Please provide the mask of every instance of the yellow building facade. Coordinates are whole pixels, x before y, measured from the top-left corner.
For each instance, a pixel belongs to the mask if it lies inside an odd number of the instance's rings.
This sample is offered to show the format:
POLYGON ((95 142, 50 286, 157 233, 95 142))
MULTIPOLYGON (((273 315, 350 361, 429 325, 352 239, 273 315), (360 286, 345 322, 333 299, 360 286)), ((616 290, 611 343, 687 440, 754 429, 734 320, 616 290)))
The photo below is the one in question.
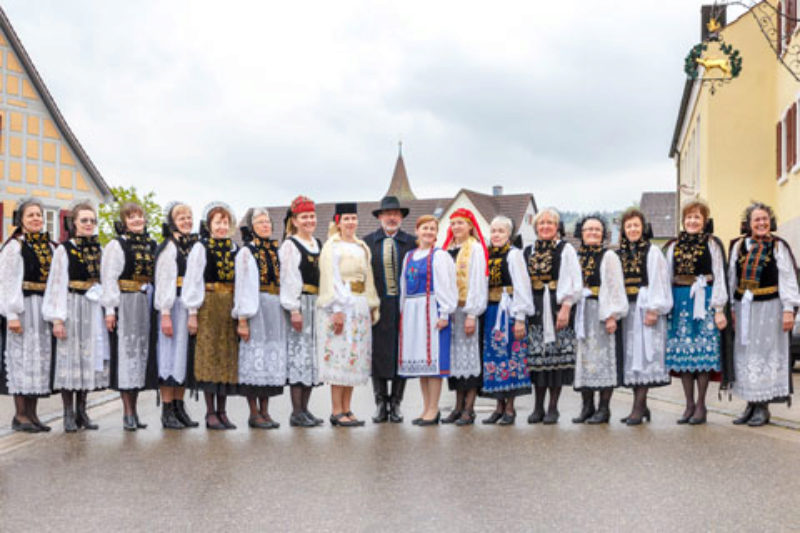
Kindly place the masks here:
POLYGON ((112 192, 73 134, 24 48, 5 13, 0 8, 0 201, 0 233, 4 239, 9 235, 12 214, 20 198, 31 196, 39 198, 45 207, 45 224, 53 239, 60 240, 63 215, 67 206, 77 199, 90 199, 95 205, 112 200, 112 192))
MULTIPOLYGON (((761 201, 775 208, 778 221, 778 233, 789 241, 795 250, 800 251, 800 164, 786 169, 786 129, 781 127, 781 137, 777 131, 777 123, 783 120, 787 110, 800 98, 800 84, 780 62, 774 47, 785 48, 790 36, 785 32, 767 40, 757 19, 771 16, 773 25, 781 22, 786 30, 786 19, 778 19, 772 6, 778 7, 778 2, 761 2, 719 31, 721 38, 740 52, 743 61, 741 74, 729 82, 715 87, 710 83, 703 83, 704 69, 700 67, 698 79, 686 83, 670 152, 677 166, 677 188, 681 205, 689 198, 702 197, 709 202, 717 235, 726 243, 738 236, 742 212, 751 201, 761 201)), ((714 43, 709 43, 707 56, 725 58, 714 43)), ((707 74, 718 77, 719 70, 707 74)), ((780 9, 787 9, 781 2, 780 9)))

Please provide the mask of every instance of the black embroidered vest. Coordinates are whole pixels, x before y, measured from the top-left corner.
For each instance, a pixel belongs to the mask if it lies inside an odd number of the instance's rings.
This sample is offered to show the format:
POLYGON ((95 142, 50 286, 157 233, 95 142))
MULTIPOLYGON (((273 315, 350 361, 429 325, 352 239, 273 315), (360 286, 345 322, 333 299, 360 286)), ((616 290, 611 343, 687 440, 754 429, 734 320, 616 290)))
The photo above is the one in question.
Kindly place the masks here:
POLYGON ((269 292, 277 295, 280 284, 280 265, 277 252, 279 247, 276 240, 264 240, 256 237, 247 245, 254 257, 259 270, 259 278, 260 292, 269 292))
POLYGON ((648 256, 651 244, 646 241, 639 241, 632 243, 624 239, 621 246, 616 252, 620 259, 623 271, 626 291, 629 300, 633 301, 637 298, 640 287, 645 287, 649 285, 648 272, 647 268, 648 256))
POLYGON ((775 240, 769 239, 749 242, 749 248, 745 238, 739 242, 739 250, 735 268, 738 282, 734 295, 735 300, 741 300, 746 290, 750 290, 753 294, 753 300, 758 301, 771 300, 779 297, 778 287, 779 279, 779 273, 775 256, 775 240))
MULTIPOLYGON (((319 286, 319 252, 314 253, 310 252, 294 237, 290 237, 290 239, 298 249, 301 255, 301 259, 299 267, 304 286, 303 293, 308 294, 314 291, 307 291, 305 286, 316 288, 319 286)), ((321 250, 321 244, 319 240, 315 238, 318 246, 321 250)))
POLYGON ((560 270, 561 255, 566 242, 562 240, 557 243, 550 241, 537 240, 534 245, 525 248, 524 254, 533 292, 544 290, 547 283, 553 291, 557 287, 560 270))
POLYGON ((149 283, 153 281, 156 243, 146 233, 138 234, 128 232, 123 236, 117 239, 121 246, 125 256, 125 265, 119 279, 123 281, 127 280, 136 282, 149 283))
POLYGON ((46 284, 52 260, 53 253, 48 232, 42 232, 40 233, 27 233, 18 239, 21 246, 21 253, 23 261, 23 282, 36 284, 37 288, 22 289, 25 296, 35 294, 40 295, 44 293, 44 287, 38 288, 39 285, 46 284))
POLYGON ((237 249, 231 239, 222 239, 208 238, 203 240, 206 253, 206 265, 204 273, 204 281, 207 283, 233 283, 235 278, 235 268, 234 261, 237 249))
POLYGON ((507 287, 513 289, 511 277, 507 258, 508 254, 511 249, 510 243, 506 243, 505 245, 499 248, 493 247, 489 247, 489 259, 488 263, 489 275, 489 302, 499 302, 502 297, 502 288, 507 287))
MULTIPOLYGON (((68 259, 68 267, 69 281, 92 282, 98 282, 100 277, 100 270, 102 250, 99 240, 97 236, 89 237, 76 237, 63 243, 68 259)), ((69 291, 84 294, 88 288, 69 287, 69 291)))
MULTIPOLYGON (((673 250, 673 268, 674 276, 673 285, 691 285, 693 278, 703 275, 713 276, 712 259, 708 242, 710 237, 707 233, 697 234, 689 234, 685 232, 681 232, 673 250)), ((713 281, 712 277, 709 282, 713 281)))
POLYGON ((606 249, 601 245, 581 245, 578 251, 578 255, 581 268, 584 287, 588 288, 592 293, 588 298, 596 299, 598 295, 601 282, 601 267, 606 249))

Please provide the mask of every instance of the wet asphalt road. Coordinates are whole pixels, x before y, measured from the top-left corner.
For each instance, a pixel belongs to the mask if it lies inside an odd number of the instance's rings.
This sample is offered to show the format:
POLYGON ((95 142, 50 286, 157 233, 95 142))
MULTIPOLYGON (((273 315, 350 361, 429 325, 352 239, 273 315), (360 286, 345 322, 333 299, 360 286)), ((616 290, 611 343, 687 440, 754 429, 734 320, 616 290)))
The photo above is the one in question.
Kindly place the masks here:
MULTIPOLYGON (((151 428, 133 433, 123 433, 117 401, 93 410, 101 431, 65 435, 58 423, 48 435, 14 435, 0 438, 0 531, 188 531, 470 531, 583 530, 768 531, 800 529, 800 432, 775 426, 755 430, 732 427, 729 416, 712 415, 706 427, 675 426, 679 406, 664 402, 651 402, 654 422, 631 429, 617 420, 627 412, 631 396, 618 393, 612 405, 614 420, 609 426, 576 426, 568 420, 579 411, 579 395, 565 390, 558 426, 528 426, 524 419, 530 408, 530 397, 521 399, 517 425, 508 428, 488 426, 421 428, 410 425, 373 425, 352 429, 325 427, 310 429, 288 428, 289 395, 273 398, 272 415, 283 424, 277 431, 248 430, 244 399, 230 400, 229 411, 238 431, 208 432, 203 428, 170 433, 161 429, 152 395, 140 398, 140 412, 151 428)), ((354 410, 364 419, 373 411, 368 386, 356 390, 354 410)), ((325 388, 315 390, 311 408, 317 415, 327 414, 330 393, 325 388)), ((409 421, 421 404, 416 383, 410 384, 405 409, 409 421)), ((479 419, 487 415, 491 402, 480 401, 479 419)), ((189 402, 193 415, 200 419, 200 403, 189 402)), ((453 396, 445 391, 441 406, 451 405, 453 396)))

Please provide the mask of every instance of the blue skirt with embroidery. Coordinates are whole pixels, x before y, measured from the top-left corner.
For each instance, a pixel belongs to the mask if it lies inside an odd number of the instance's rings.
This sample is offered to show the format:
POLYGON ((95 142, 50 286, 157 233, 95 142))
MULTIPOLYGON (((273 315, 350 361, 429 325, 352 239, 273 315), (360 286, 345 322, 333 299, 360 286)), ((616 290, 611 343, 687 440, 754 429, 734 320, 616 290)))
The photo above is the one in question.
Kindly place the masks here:
POLYGON ((497 319, 499 305, 495 303, 489 303, 484 317, 485 321, 484 326, 483 381, 482 395, 499 399, 503 399, 531 393, 531 380, 527 368, 527 357, 528 349, 527 336, 521 340, 513 339, 513 317, 506 313, 500 329, 494 330, 497 319))
POLYGON ((698 372, 721 371, 721 342, 720 333, 714 322, 714 311, 710 305, 712 286, 705 287, 705 298, 706 316, 704 320, 695 320, 693 316, 694 302, 690 295, 691 286, 680 286, 672 288, 674 306, 667 320, 668 324, 665 361, 667 369, 672 372, 698 372))

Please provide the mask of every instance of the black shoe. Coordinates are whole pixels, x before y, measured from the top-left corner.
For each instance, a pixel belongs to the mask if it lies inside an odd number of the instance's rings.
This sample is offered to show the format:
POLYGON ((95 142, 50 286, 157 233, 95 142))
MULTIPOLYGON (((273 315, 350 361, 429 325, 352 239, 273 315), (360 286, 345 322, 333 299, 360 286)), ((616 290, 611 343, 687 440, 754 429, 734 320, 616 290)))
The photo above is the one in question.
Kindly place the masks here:
POLYGON ((585 423, 594 425, 599 424, 605 424, 609 423, 610 419, 610 410, 607 408, 600 408, 589 418, 588 418, 585 423))
POLYGON ((205 417, 205 421, 206 429, 213 430, 226 430, 227 428, 221 421, 218 415, 214 413, 208 413, 205 417), (211 417, 213 417, 217 420, 213 422, 208 422, 211 417))
POLYGON ((403 415, 400 409, 400 403, 401 403, 399 399, 393 399, 390 401, 389 420, 392 423, 402 423, 404 419, 403 415))
POLYGON ((267 430, 276 428, 276 424, 274 421, 265 418, 259 415, 249 417, 248 422, 248 427, 256 429, 263 429, 267 430))
POLYGON ((230 421, 227 416, 226 411, 218 411, 216 414, 221 423, 225 426, 225 429, 229 429, 233 430, 238 428, 230 421))
POLYGON ((691 425, 701 425, 706 423, 707 421, 707 411, 705 411, 702 416, 703 417, 695 417, 694 415, 689 419, 688 424, 691 425))
POLYGON ((73 409, 64 409, 63 423, 64 431, 67 433, 74 433, 78 431, 78 426, 76 420, 76 415, 73 409))
POLYGON ((322 425, 325 421, 313 415, 309 410, 305 410, 303 413, 306 417, 314 423, 314 425, 322 425))
POLYGON ((543 420, 543 424, 548 425, 552 425, 557 423, 559 419, 560 414, 557 409, 556 410, 548 411, 543 420))
POLYGON ((504 413, 500 412, 494 411, 490 416, 485 419, 482 420, 482 424, 496 424, 504 415, 504 413))
POLYGON ((127 431, 136 431, 138 426, 137 427, 136 417, 133 415, 123 415, 123 429, 127 431))
POLYGON ((15 416, 12 420, 12 430, 17 431, 28 433, 38 433, 43 431, 37 425, 32 422, 20 422, 15 416))
POLYGON ((625 424, 629 426, 633 426, 642 424, 643 419, 647 419, 649 423, 651 420, 651 414, 649 408, 646 408, 644 412, 641 416, 637 418, 632 416, 626 417, 625 424))
POLYGON ((596 411, 593 403, 584 403, 581 410, 580 415, 572 419, 572 423, 584 423, 595 415, 596 411))
POLYGON ((173 402, 175 414, 177 418, 185 427, 193 428, 199 426, 199 422, 192 420, 185 408, 185 402, 182 400, 174 400, 173 402))
POLYGON ((441 419, 440 412, 437 412, 436 418, 429 420, 423 418, 419 420, 421 421, 416 425, 423 426, 430 426, 437 425, 439 424, 441 419))
POLYGON ((161 417, 162 427, 165 429, 179 430, 185 427, 176 416, 174 405, 172 402, 162 402, 162 413, 161 417))
POLYGON ((476 417, 476 414, 474 410, 470 411, 464 411, 461 415, 458 420, 456 420, 454 424, 457 426, 473 425, 476 417))
POLYGON ((516 416, 516 412, 510 414, 506 412, 507 413, 503 413, 502 417, 498 423, 498 425, 505 426, 510 425, 514 425, 516 416))
POLYGON ((377 408, 375 413, 372 417, 372 422, 378 424, 387 422, 389 418, 389 414, 387 402, 381 399, 377 404, 377 408))
POLYGON ((444 424, 451 424, 456 422, 461 416, 461 411, 459 410, 453 409, 448 416, 442 419, 441 418, 441 423, 444 424))
POLYGON ((534 410, 528 417, 527 420, 528 424, 535 424, 540 423, 544 420, 545 416, 544 411, 538 411, 534 410))
POLYGON ((747 423, 748 426, 753 427, 759 427, 765 425, 769 422, 770 418, 770 413, 768 409, 767 404, 763 403, 758 403, 754 409, 753 415, 747 423))
POLYGON ((747 424, 753 415, 755 410, 755 404, 751 402, 748 402, 746 408, 742 414, 742 415, 732 421, 734 425, 742 425, 747 424))
POLYGON ((46 425, 39 420, 37 419, 31 421, 41 432, 48 432, 52 430, 52 427, 46 425))
POLYGON ((683 414, 676 422, 678 425, 688 424, 690 420, 692 417, 694 411, 694 407, 690 408, 692 409, 687 409, 683 414))
POLYGON ((295 427, 314 427, 317 425, 312 419, 308 418, 305 413, 291 414, 289 421, 290 426, 295 427))
POLYGON ((423 419, 420 417, 413 419, 411 423, 413 424, 411 425, 419 425, 420 423, 423 419))
POLYGON ((133 415, 136 423, 137 429, 145 429, 149 426, 145 423, 142 423, 139 418, 138 413, 134 415, 133 415))
POLYGON ((91 421, 87 413, 85 406, 81 407, 78 407, 75 414, 75 418, 78 428, 82 428, 86 430, 98 430, 99 426, 91 421))

